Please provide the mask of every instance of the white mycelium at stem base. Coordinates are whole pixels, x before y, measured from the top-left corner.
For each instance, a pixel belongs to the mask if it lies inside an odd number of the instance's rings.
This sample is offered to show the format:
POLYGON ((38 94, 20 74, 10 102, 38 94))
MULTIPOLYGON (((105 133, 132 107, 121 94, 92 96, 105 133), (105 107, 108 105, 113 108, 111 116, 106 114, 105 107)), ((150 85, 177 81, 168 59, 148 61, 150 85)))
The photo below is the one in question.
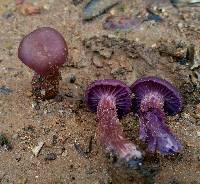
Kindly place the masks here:
POLYGON ((135 145, 130 141, 124 137, 123 131, 120 125, 119 120, 117 116, 116 100, 114 96, 110 95, 103 95, 100 100, 98 104, 97 111, 97 116, 99 121, 98 130, 99 135, 101 144, 104 146, 107 151, 112 153, 116 155, 121 159, 128 161, 132 159, 140 159, 142 156, 141 152, 137 150, 135 145))

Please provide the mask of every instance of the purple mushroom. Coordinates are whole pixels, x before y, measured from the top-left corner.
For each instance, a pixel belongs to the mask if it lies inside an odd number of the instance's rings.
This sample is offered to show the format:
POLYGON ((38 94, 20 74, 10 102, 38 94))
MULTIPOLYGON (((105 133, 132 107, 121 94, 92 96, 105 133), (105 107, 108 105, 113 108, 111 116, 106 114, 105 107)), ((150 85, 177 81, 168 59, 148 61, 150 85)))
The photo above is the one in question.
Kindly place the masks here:
POLYGON ((68 48, 64 38, 59 32, 52 28, 48 27, 42 27, 35 30, 23 38, 19 46, 18 52, 18 56, 21 61, 31 69, 35 71, 35 74, 32 81, 32 89, 33 93, 37 98, 42 99, 47 99, 55 97, 58 93, 59 85, 59 81, 61 77, 59 69, 67 60, 68 54, 68 48))
POLYGON ((150 152, 154 152, 158 149, 161 153, 166 154, 180 152, 182 146, 176 138, 171 132, 169 128, 166 124, 165 114, 174 115, 182 110, 182 97, 178 90, 167 81, 156 77, 143 77, 135 82, 130 88, 135 95, 133 102, 133 107, 139 116, 140 124, 140 138, 144 141, 148 142, 148 149, 150 152))
POLYGON ((102 80, 94 81, 87 89, 85 97, 86 102, 92 112, 97 112, 98 122, 99 120, 98 129, 98 133, 101 145, 105 148, 106 152, 110 153, 116 156, 121 160, 127 162, 133 163, 134 160, 139 160, 142 156, 141 152, 137 150, 136 146, 132 142, 125 138, 124 134, 119 121, 118 116, 122 116, 127 113, 128 113, 131 107, 131 92, 128 86, 122 82, 117 80, 105 79, 107 80, 102 80))

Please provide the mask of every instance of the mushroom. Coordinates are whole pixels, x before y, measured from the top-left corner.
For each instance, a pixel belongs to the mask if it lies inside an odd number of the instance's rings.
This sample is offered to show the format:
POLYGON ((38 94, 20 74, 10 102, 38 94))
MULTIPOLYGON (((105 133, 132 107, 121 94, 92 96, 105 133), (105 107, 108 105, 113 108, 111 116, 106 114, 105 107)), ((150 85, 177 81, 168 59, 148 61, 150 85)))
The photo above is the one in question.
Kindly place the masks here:
POLYGON ((163 154, 167 154, 171 153, 180 152, 182 147, 177 139, 171 132, 170 128, 165 123, 166 119, 165 114, 170 115, 174 115, 181 111, 182 107, 182 97, 178 90, 167 81, 156 77, 143 77, 132 84, 130 88, 132 92, 133 92, 135 96, 133 100, 133 107, 136 113, 138 114, 140 123, 140 139, 144 141, 148 142, 148 149, 150 152, 154 152, 158 150, 163 154))
POLYGON ((58 94, 59 90, 59 81, 61 77, 59 69, 67 60, 68 54, 68 48, 64 38, 58 31, 52 28, 48 27, 42 27, 35 30, 29 34, 24 37, 21 42, 18 49, 18 56, 21 61, 31 69, 35 71, 34 76, 32 80, 32 90, 35 97, 41 99, 47 99, 54 98, 58 94))
POLYGON ((118 116, 120 117, 129 112, 131 105, 131 92, 128 86, 122 82, 118 80, 104 79, 106 80, 101 80, 95 81, 88 87, 86 91, 85 100, 87 104, 91 111, 97 112, 97 117, 99 122, 98 125, 98 134, 100 143, 108 153, 117 157, 124 163, 136 164, 142 157, 141 152, 137 150, 136 146, 124 136, 122 128, 119 121, 118 116))

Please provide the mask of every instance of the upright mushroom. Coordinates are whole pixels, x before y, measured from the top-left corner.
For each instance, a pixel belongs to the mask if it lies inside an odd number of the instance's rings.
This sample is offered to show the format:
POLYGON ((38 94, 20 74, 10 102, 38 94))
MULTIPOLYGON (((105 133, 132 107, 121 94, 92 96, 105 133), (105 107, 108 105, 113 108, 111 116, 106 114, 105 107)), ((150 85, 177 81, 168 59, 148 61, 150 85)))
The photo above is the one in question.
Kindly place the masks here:
POLYGON ((120 81, 116 80, 107 79, 103 80, 94 81, 87 89, 85 97, 85 100, 92 112, 97 112, 98 122, 99 120, 98 129, 98 133, 101 145, 105 148, 106 151, 117 156, 120 160, 125 161, 131 163, 137 163, 134 161, 141 159, 142 155, 140 151, 138 151, 136 147, 132 142, 125 138, 124 134, 119 121, 118 116, 121 116, 129 112, 131 105, 131 96, 130 98, 131 93, 130 88, 120 81))
POLYGON ((140 124, 140 139, 148 142, 148 149, 150 152, 154 152, 157 150, 164 154, 172 153, 176 152, 180 152, 182 146, 176 138, 171 132, 169 128, 164 121, 166 121, 165 114, 174 115, 179 112, 182 108, 182 99, 181 95, 178 90, 167 81, 156 77, 143 77, 135 82, 130 88, 132 92, 133 92, 135 96, 133 100, 133 107, 139 116, 140 124))
POLYGON ((32 89, 33 93, 37 98, 42 99, 47 99, 54 98, 58 94, 59 88, 59 81, 61 77, 59 69, 67 60, 68 54, 68 48, 64 38, 58 31, 52 28, 48 27, 42 27, 35 30, 23 38, 19 46, 18 52, 18 56, 21 61, 31 69, 35 71, 34 76, 32 80, 32 89))

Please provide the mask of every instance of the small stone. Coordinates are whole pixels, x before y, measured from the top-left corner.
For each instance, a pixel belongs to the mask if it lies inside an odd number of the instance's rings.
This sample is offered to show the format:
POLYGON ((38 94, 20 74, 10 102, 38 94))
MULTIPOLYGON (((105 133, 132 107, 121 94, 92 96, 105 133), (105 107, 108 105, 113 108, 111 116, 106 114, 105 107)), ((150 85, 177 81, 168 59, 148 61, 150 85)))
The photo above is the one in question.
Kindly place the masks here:
POLYGON ((11 148, 10 142, 4 134, 0 133, 0 147, 1 145, 4 149, 5 147, 5 150, 10 150, 11 148))
POLYGON ((32 108, 36 110, 39 110, 40 108, 40 106, 38 102, 37 101, 33 101, 32 104, 32 108))
POLYGON ((44 89, 42 89, 41 92, 42 95, 45 96, 45 92, 46 93, 44 89))
POLYGON ((76 80, 76 75, 74 74, 70 74, 70 77, 69 75, 68 79, 70 83, 74 83, 76 80))
POLYGON ((168 184, 179 184, 179 183, 176 179, 172 179, 168 184))
POLYGON ((18 5, 23 4, 25 0, 16 0, 16 5, 18 5))
POLYGON ((55 151, 56 155, 62 155, 62 154, 65 150, 65 148, 63 147, 61 148, 60 148, 55 151))
POLYGON ((103 62, 101 58, 99 56, 95 55, 93 58, 93 64, 98 68, 102 68, 103 66, 103 62))
POLYGON ((58 139, 57 135, 53 135, 52 140, 52 145, 56 145, 58 140, 58 139))
POLYGON ((13 135, 12 138, 13 140, 17 140, 19 138, 19 134, 17 133, 13 135))
POLYGON ((28 125, 24 127, 23 130, 24 131, 34 133, 35 130, 33 126, 32 125, 28 125))
POLYGON ((87 167, 85 173, 88 175, 90 175, 94 173, 94 171, 92 167, 88 167, 88 169, 87 167))
POLYGON ((0 171, 0 181, 2 182, 3 177, 7 174, 3 171, 0 171))
POLYGON ((26 91, 25 93, 27 97, 31 97, 32 96, 32 92, 30 91, 26 91))
POLYGON ((20 154, 16 154, 15 157, 15 159, 18 163, 21 159, 21 155, 20 154))
POLYGON ((43 7, 43 9, 48 11, 50 8, 51 7, 50 4, 45 4, 43 7))
POLYGON ((22 14, 27 16, 28 15, 40 14, 41 12, 41 7, 38 6, 30 3, 25 3, 21 5, 20 11, 22 14))
POLYGON ((0 89, 0 93, 6 95, 7 95, 13 92, 14 91, 9 88, 5 86, 1 86, 0 89))
POLYGON ((66 157, 68 154, 69 153, 65 150, 62 154, 63 157, 66 157))
POLYGON ((13 16, 14 15, 12 11, 8 10, 9 11, 4 12, 2 16, 3 18, 7 19, 13 16))
POLYGON ((113 53, 113 51, 108 49, 108 48, 104 49, 103 49, 99 51, 99 54, 104 57, 110 59, 113 53))
POLYGON ((197 108, 197 113, 200 113, 200 103, 198 104, 196 110, 197 108))
POLYGON ((111 70, 111 74, 115 76, 123 75, 127 72, 123 69, 125 68, 118 67, 120 68, 115 68, 111 70))
POLYGON ((181 22, 178 23, 178 28, 181 29, 183 28, 183 23, 181 22))
POLYGON ((33 148, 32 151, 35 157, 36 156, 37 157, 44 144, 44 142, 42 141, 38 143, 38 145, 33 148))
POLYGON ((76 6, 83 2, 83 0, 72 0, 72 3, 76 6))
POLYGON ((8 43, 7 41, 4 46, 8 51, 9 49, 9 51, 13 49, 13 43, 8 41, 8 43))
POLYGON ((54 153, 48 153, 45 158, 45 160, 47 160, 51 161, 56 159, 57 157, 58 156, 54 153))
POLYGON ((197 131, 197 136, 200 137, 200 131, 197 131))
POLYGON ((16 184, 26 184, 27 182, 27 178, 23 176, 21 177, 19 177, 16 182, 16 184))
POLYGON ((87 58, 84 58, 80 59, 80 60, 77 64, 78 69, 79 68, 83 68, 89 66, 91 64, 90 60, 86 59, 87 58))

